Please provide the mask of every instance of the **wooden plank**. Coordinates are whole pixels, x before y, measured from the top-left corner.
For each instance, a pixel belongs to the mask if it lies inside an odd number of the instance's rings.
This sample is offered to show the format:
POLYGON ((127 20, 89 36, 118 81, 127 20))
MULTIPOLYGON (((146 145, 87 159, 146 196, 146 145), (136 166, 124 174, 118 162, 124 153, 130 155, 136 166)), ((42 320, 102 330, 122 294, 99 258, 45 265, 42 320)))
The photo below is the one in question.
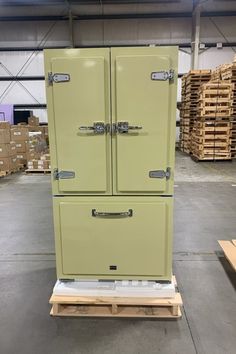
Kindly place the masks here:
POLYGON ((226 97, 219 97, 217 94, 215 97, 209 96, 211 97, 202 97, 201 95, 198 101, 199 102, 203 104, 205 103, 220 104, 225 103, 223 104, 227 105, 227 106, 232 104, 230 95, 229 97, 227 94, 226 97))
POLYGON ((151 298, 145 297, 123 297, 95 296, 97 297, 91 296, 66 296, 52 295, 49 301, 50 304, 56 303, 63 304, 90 304, 99 305, 110 304, 123 305, 156 306, 165 306, 182 305, 182 299, 180 293, 176 293, 174 298, 155 298, 149 297, 151 298))
POLYGON ((223 250, 226 257, 236 272, 236 248, 235 244, 234 244, 230 241, 218 240, 218 242, 223 250))

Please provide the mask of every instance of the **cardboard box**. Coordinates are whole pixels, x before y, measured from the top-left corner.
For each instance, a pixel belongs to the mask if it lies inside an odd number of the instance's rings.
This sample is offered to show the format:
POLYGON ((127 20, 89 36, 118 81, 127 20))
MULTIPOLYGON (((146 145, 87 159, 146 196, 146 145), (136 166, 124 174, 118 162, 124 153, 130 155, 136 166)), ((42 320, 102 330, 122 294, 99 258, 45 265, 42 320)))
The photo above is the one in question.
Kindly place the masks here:
POLYGON ((16 144, 16 152, 19 153, 25 153, 29 151, 29 142, 27 141, 17 141, 16 144))
POLYGON ((19 153, 21 154, 17 154, 16 156, 18 164, 25 165, 27 164, 27 153, 19 153))
POLYGON ((38 133, 40 137, 41 136, 44 137, 44 127, 40 126, 32 126, 34 125, 30 126, 30 125, 28 126, 29 132, 34 133, 38 133))
POLYGON ((33 160, 38 160, 40 158, 40 154, 34 151, 30 152, 30 151, 26 153, 27 157, 27 159, 28 161, 33 160))
POLYGON ((29 118, 28 116, 28 124, 31 126, 35 126, 39 125, 39 118, 34 116, 30 116, 29 118))
POLYGON ((38 169, 49 169, 50 162, 46 160, 39 160, 38 163, 38 169))
POLYGON ((25 141, 29 140, 29 132, 28 127, 18 125, 20 126, 12 126, 11 129, 11 140, 14 141, 25 141))
POLYGON ((12 169, 11 160, 11 159, 7 157, 3 158, 4 157, 0 158, 0 171, 10 171, 12 169))
POLYGON ((16 147, 14 142, 12 142, 8 144, 1 144, 0 142, 0 157, 8 157, 15 156, 16 154, 16 147))
POLYGON ((10 143, 11 139, 11 137, 10 130, 6 129, 0 129, 0 143, 6 143, 4 144, 10 143))
POLYGON ((45 126, 41 126, 39 127, 44 129, 43 130, 45 138, 48 137, 48 127, 46 124, 45 126))
POLYGON ((4 158, 0 158, 0 171, 9 171, 13 170, 17 168, 17 161, 16 157, 8 157, 4 158))
POLYGON ((40 157, 40 160, 46 161, 44 160, 50 161, 50 154, 44 154, 40 157))
POLYGON ((10 127, 10 123, 6 121, 0 121, 0 129, 8 129, 9 131, 10 127))
POLYGON ((31 160, 29 162, 28 160, 27 166, 28 164, 28 169, 38 169, 38 160, 31 160))

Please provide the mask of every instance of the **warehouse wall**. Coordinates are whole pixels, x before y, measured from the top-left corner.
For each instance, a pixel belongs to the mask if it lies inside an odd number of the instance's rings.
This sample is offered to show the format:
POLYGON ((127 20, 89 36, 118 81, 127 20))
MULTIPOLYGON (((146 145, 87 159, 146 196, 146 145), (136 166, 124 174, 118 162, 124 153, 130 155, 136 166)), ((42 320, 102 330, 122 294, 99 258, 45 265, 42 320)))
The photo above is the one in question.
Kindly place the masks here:
MULTIPOLYGON (((168 44, 182 44, 191 42, 191 18, 171 18, 167 19, 151 19, 78 21, 74 21, 74 37, 76 46, 100 46, 104 45, 108 46, 117 45, 168 44)), ((0 47, 33 47, 37 46, 41 47, 48 46, 56 47, 61 46, 70 46, 69 35, 69 27, 67 21, 50 22, 51 21, 29 22, 0 22, 0 47)), ((27 51, 23 52, 9 52, 0 52, 0 69, 0 76, 7 75, 44 75, 43 64, 43 54, 41 51, 37 52, 31 52, 27 51)), ((27 91, 18 82, 0 81, 0 102, 18 104, 45 103, 44 81, 22 81, 27 91), (31 93, 33 97, 31 97, 27 90, 31 93)), ((236 42, 236 21, 235 17, 224 18, 219 17, 215 18, 201 18, 201 43, 213 43, 229 41, 236 42)), ((213 68, 223 63, 232 61, 236 48, 225 47, 219 50, 215 48, 208 48, 200 54, 199 63, 199 69, 213 68)), ((179 73, 187 72, 190 68, 190 48, 186 48, 179 51, 179 73)), ((46 110, 35 110, 35 114, 39 116, 41 121, 47 121, 46 110)), ((178 100, 180 100, 180 81, 179 79, 178 100)))

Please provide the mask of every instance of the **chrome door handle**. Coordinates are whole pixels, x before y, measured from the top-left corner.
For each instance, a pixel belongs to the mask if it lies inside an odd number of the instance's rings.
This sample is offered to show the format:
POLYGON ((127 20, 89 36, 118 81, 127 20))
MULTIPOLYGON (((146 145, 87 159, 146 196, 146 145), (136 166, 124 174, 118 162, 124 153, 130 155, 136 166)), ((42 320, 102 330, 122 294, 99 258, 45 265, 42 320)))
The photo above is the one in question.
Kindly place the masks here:
POLYGON ((134 210, 130 209, 126 212, 99 212, 95 210, 97 209, 92 209, 92 216, 95 217, 132 217, 133 215, 133 211, 134 210))
POLYGON ((117 125, 117 132, 121 134, 126 133, 130 132, 128 131, 131 130, 141 130, 142 128, 142 126, 130 126, 128 122, 118 122, 117 125))
POLYGON ((84 131, 92 131, 96 134, 105 134, 106 132, 106 127, 105 123, 101 122, 95 122, 94 121, 93 126, 81 126, 80 125, 79 130, 84 131))
POLYGON ((142 128, 142 126, 129 126, 128 129, 131 130, 141 130, 142 128))

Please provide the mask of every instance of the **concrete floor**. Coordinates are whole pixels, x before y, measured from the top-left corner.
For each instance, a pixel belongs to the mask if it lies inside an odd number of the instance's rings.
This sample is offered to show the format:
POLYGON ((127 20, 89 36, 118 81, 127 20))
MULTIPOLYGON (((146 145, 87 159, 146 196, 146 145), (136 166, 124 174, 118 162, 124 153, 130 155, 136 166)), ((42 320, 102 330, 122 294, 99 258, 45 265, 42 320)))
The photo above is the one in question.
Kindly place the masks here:
POLYGON ((231 239, 236 237, 236 162, 196 163, 192 161, 185 155, 178 153, 176 163, 174 263, 174 270, 184 302, 183 319, 178 321, 158 320, 53 318, 49 316, 50 307, 48 301, 56 279, 50 187, 50 177, 46 176, 16 174, 0 180, 0 297, 1 301, 0 312, 0 354, 55 354, 142 354, 146 353, 179 354, 203 353, 208 354, 236 354, 236 274, 225 259, 217 243, 217 239, 231 239))

